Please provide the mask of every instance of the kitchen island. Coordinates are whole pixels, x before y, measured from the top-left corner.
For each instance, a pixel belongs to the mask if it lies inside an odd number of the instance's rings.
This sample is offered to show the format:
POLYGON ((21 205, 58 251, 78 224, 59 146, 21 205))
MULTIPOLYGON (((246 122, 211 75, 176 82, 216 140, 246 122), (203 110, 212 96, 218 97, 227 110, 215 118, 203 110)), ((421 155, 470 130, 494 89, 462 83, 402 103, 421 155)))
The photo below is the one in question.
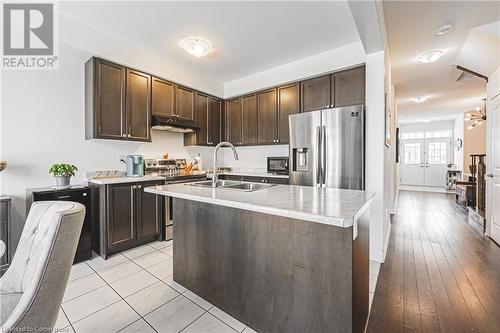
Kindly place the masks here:
POLYGON ((369 207, 374 195, 367 192, 313 187, 278 185, 251 192, 220 188, 216 189, 179 184, 145 188, 146 192, 173 197, 174 227, 174 280, 252 328, 260 332, 363 332, 367 320, 369 303, 369 207))

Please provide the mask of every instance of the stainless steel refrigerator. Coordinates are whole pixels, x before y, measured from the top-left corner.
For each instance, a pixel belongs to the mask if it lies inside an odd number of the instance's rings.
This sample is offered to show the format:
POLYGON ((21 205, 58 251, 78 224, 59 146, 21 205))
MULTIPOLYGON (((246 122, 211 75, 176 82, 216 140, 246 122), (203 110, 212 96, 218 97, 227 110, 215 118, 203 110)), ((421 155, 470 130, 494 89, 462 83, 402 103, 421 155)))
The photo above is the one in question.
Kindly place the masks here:
POLYGON ((330 187, 346 189, 364 189, 365 183, 364 171, 365 167, 364 149, 365 143, 365 109, 364 105, 358 105, 296 114, 289 117, 290 139, 290 183, 294 185, 301 185, 323 187, 330 187))

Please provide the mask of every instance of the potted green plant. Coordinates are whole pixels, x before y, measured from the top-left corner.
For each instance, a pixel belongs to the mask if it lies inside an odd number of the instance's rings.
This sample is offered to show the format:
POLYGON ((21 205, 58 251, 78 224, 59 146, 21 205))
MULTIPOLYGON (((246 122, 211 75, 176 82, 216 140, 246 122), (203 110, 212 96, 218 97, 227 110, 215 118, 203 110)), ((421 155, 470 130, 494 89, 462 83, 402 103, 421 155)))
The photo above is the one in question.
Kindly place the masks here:
POLYGON ((70 185, 70 178, 75 175, 76 171, 78 170, 76 166, 69 164, 61 163, 59 164, 54 164, 50 167, 49 172, 50 173, 55 177, 57 187, 69 187, 70 185))

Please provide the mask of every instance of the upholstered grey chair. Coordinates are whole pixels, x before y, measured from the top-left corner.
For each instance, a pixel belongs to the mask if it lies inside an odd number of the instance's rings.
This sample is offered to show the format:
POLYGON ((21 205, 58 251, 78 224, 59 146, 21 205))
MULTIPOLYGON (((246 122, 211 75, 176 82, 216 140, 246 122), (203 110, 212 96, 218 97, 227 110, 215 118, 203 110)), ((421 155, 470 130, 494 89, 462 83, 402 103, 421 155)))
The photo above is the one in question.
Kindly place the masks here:
POLYGON ((58 201, 46 201, 33 203, 11 264, 0 281, 0 292, 1 332, 10 331, 27 332, 41 330, 50 332, 55 325, 67 283, 82 227, 85 214, 85 207, 79 203, 58 201))

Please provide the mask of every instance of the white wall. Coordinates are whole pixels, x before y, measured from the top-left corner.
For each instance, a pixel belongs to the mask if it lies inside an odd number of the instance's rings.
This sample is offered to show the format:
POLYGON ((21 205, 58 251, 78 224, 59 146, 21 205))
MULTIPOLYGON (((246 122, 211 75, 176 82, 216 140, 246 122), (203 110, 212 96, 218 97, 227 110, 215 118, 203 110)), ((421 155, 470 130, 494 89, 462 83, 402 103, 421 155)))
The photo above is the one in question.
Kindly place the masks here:
POLYGON ((463 151, 464 147, 462 146, 458 152, 455 146, 455 143, 457 139, 462 139, 463 142, 464 138, 464 114, 460 113, 454 121, 453 132, 453 142, 454 164, 458 165, 457 166, 457 169, 463 171, 464 161, 463 151))
POLYGON ((357 42, 312 56, 279 66, 248 76, 232 81, 228 82, 224 84, 224 97, 227 98, 294 81, 307 78, 334 71, 359 65, 365 63, 365 54, 361 42, 357 42))
POLYGON ((384 110, 384 73, 385 69, 384 60, 384 51, 366 55, 366 169, 366 190, 375 193, 375 198, 371 207, 370 218, 370 259, 383 263, 385 256, 385 241, 390 227, 389 218, 388 199, 385 198, 387 185, 385 174, 386 158, 379 158, 382 156, 386 157, 384 130, 385 125, 384 120, 385 115, 384 110))

